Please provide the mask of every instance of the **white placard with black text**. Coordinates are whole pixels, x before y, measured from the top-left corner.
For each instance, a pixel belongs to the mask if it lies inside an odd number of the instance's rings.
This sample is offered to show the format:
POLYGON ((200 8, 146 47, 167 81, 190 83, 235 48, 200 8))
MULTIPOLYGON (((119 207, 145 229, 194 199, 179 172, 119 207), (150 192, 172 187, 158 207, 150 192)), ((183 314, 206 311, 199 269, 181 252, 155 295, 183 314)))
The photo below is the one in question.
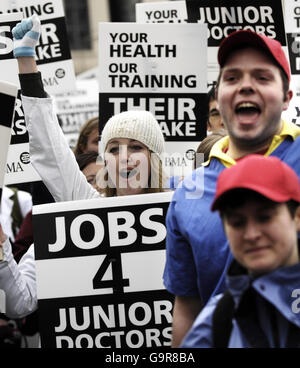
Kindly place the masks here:
POLYGON ((136 3, 136 22, 139 23, 187 23, 187 18, 186 5, 185 1, 161 1, 163 2, 145 3, 136 3))
POLYGON ((173 192, 161 193, 66 202, 37 206, 33 208, 38 304, 42 347, 68 347, 115 348, 161 347, 170 346, 173 298, 163 287, 163 274, 165 262, 165 240, 166 234, 165 217, 173 192))
MULTIPOLYGON (((0 55, 0 80, 5 81, 19 85, 17 62, 13 55, 13 43, 11 29, 25 17, 29 17, 33 14, 37 14, 41 21, 41 36, 36 49, 38 67, 42 74, 43 81, 46 91, 50 94, 66 91, 75 88, 75 75, 67 37, 62 0, 53 0, 49 1, 41 0, 2 0, 0 3, 0 20, 1 40, 4 46, 1 50, 0 55)), ((5 182, 7 185, 37 181, 41 180, 40 177, 34 169, 30 162, 29 155, 29 139, 22 106, 20 90, 17 97, 14 123, 12 129, 12 136, 8 154, 8 160, 6 170, 5 182)))
POLYGON ((285 25, 287 40, 289 55, 291 70, 292 79, 296 96, 298 100, 297 106, 300 106, 299 102, 300 98, 300 5, 299 1, 295 0, 284 0, 285 14, 285 25))
POLYGON ((217 61, 217 57, 218 47, 221 41, 232 32, 241 29, 249 29, 259 33, 263 33, 267 36, 274 38, 281 42, 287 53, 283 13, 281 0, 245 0, 241 2, 240 0, 226 0, 226 3, 215 0, 186 0, 187 13, 189 22, 196 22, 208 24, 208 82, 210 84, 216 81, 219 71, 219 67, 217 61))
MULTIPOLYGON (((190 144, 188 149, 194 149, 206 135, 206 107, 204 103, 207 90, 207 63, 206 56, 207 34, 207 27, 203 24, 167 24, 107 23, 99 23, 99 112, 100 133, 107 120, 113 115, 125 110, 147 110, 153 113, 160 125, 166 141, 166 154, 181 154, 183 158, 186 154, 186 145, 190 144), (176 143, 176 151, 173 150, 176 143)), ((187 175, 191 170, 193 163, 192 159, 185 161, 184 165, 164 167, 169 175, 187 175)))

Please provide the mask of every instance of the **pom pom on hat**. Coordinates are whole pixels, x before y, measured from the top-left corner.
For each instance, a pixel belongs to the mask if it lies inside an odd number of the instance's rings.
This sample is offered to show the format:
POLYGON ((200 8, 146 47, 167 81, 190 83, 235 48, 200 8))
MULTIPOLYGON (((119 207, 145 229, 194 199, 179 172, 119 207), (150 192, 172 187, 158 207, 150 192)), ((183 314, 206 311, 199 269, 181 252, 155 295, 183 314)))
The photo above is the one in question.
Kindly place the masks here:
POLYGON ((164 138, 162 132, 158 123, 154 116, 149 111, 134 110, 136 111, 128 111, 117 114, 111 117, 104 126, 101 136, 100 149, 103 153, 105 151, 108 143, 111 139, 118 138, 125 138, 137 140, 142 143, 151 151, 159 155, 164 152, 164 138))

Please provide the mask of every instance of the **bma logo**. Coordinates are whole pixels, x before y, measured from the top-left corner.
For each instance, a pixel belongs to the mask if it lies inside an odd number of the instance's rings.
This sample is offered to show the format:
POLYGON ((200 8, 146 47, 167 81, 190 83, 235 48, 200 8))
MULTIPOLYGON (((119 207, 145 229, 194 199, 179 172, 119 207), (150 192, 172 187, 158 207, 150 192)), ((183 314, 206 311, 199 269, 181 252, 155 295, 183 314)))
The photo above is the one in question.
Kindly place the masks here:
POLYGON ((21 153, 20 157, 20 161, 24 164, 29 164, 30 162, 30 156, 29 152, 24 152, 22 153, 21 153))
POLYGON ((186 151, 185 156, 188 160, 194 160, 195 156, 195 150, 191 149, 190 149, 186 151))
POLYGON ((4 290, 0 289, 0 313, 5 313, 6 311, 6 295, 4 290))
POLYGON ((60 68, 56 70, 55 73, 56 77, 59 78, 64 78, 64 77, 66 73, 64 69, 60 68))

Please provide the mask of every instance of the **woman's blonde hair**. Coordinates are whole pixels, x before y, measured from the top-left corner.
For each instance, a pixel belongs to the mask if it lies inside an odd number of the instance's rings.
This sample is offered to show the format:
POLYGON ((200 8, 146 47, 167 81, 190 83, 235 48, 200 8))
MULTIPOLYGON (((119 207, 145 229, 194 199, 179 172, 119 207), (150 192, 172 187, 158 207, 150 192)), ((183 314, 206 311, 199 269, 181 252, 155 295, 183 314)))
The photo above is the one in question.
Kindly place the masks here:
POLYGON ((93 117, 85 122, 81 128, 80 130, 78 139, 73 151, 76 157, 77 156, 83 153, 87 145, 89 135, 96 129, 98 130, 99 121, 98 117, 93 117))

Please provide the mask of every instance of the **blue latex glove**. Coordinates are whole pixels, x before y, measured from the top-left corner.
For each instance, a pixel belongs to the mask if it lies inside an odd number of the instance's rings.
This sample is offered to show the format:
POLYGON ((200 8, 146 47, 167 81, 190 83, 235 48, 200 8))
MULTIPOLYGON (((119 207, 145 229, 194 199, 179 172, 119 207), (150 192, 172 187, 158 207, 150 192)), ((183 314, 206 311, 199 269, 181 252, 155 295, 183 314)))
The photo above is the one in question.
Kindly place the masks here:
POLYGON ((13 28, 12 31, 14 43, 14 48, 13 53, 16 58, 20 57, 29 56, 34 57, 36 56, 35 52, 35 48, 38 43, 41 31, 41 25, 38 16, 35 14, 29 18, 24 19, 13 28))

